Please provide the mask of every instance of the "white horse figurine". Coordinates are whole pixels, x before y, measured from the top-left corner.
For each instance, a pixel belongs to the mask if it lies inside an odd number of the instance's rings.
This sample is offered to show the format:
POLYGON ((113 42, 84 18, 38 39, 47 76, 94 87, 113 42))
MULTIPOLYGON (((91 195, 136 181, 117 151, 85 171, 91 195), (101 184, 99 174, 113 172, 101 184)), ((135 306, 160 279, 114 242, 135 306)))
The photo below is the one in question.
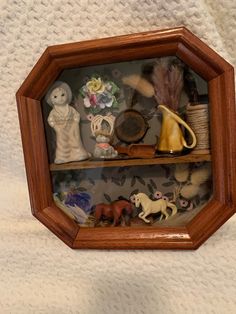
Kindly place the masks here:
POLYGON ((135 206, 137 207, 142 206, 142 211, 139 215, 139 217, 147 223, 150 223, 150 220, 146 219, 148 215, 156 213, 161 212, 162 216, 165 215, 166 220, 169 216, 168 212, 167 214, 167 209, 168 207, 172 209, 172 213, 171 216, 175 215, 177 212, 177 206, 172 203, 168 201, 163 199, 158 199, 160 200, 153 201, 144 193, 139 193, 135 195, 134 194, 134 198, 135 206))

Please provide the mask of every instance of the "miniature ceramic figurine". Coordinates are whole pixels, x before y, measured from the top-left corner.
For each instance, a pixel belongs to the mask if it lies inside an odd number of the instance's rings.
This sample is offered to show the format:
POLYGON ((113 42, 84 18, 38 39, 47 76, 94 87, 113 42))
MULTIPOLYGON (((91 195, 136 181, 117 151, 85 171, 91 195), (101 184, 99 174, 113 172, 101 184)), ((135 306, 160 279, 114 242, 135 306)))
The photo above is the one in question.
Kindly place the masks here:
POLYGON ((93 155, 97 158, 113 158, 117 157, 118 153, 109 143, 111 138, 106 135, 97 135, 96 139, 96 143, 93 155))
POLYGON ((153 201, 144 193, 133 194, 135 206, 137 207, 142 206, 142 211, 139 215, 139 217, 147 223, 150 223, 150 220, 146 219, 148 215, 160 212, 164 215, 166 220, 169 216, 168 212, 167 214, 167 209, 168 207, 172 209, 172 213, 171 216, 175 215, 177 212, 177 206, 172 203, 164 199, 160 199, 155 201, 153 201))
POLYGON ((126 219, 125 221, 126 225, 130 225, 130 220, 133 210, 133 204, 130 202, 126 200, 117 200, 119 201, 115 201, 110 204, 103 204, 105 203, 98 204, 94 206, 95 226, 99 223, 102 218, 102 217, 106 219, 111 219, 113 223, 113 226, 117 226, 120 222, 120 220, 122 217, 122 215, 126 215, 128 216, 128 220, 126 219))
POLYGON ((172 58, 159 58, 156 62, 153 68, 152 79, 155 91, 155 98, 163 115, 158 151, 166 153, 178 153, 182 151, 184 147, 190 149, 195 147, 197 142, 195 134, 186 122, 181 119, 177 113, 180 98, 183 87, 183 66, 180 61, 172 58), (183 134, 180 125, 186 127, 192 138, 192 145, 187 145, 183 134))
POLYGON ((80 115, 70 104, 72 99, 72 92, 68 84, 64 82, 56 81, 53 85, 48 92, 46 96, 46 100, 49 105, 53 107, 48 117, 48 122, 51 127, 55 130, 56 134, 56 142, 55 163, 59 164, 68 162, 85 160, 85 159, 89 158, 89 154, 84 148, 81 140, 79 127, 80 115))
POLYGON ((114 132, 114 123, 115 117, 111 115, 107 116, 97 115, 92 119, 91 124, 92 135, 96 138, 96 143, 93 155, 94 155, 95 158, 113 158, 117 157, 118 153, 109 143, 110 142, 114 132))
POLYGON ((184 147, 190 149, 195 147, 197 142, 195 134, 186 122, 180 118, 180 116, 165 106, 163 105, 159 105, 159 109, 161 110, 162 114, 162 121, 161 132, 159 140, 158 149, 159 152, 174 153, 178 153, 182 151, 184 147), (190 134, 192 138, 192 144, 190 145, 187 144, 180 126, 184 126, 190 134))
POLYGON ((109 80, 107 81, 103 80, 101 77, 94 75, 87 82, 87 83, 80 88, 80 95, 82 96, 86 113, 95 115, 102 112, 106 113, 112 109, 114 110, 119 107, 118 99, 117 97, 119 93, 119 87, 113 82, 109 80))

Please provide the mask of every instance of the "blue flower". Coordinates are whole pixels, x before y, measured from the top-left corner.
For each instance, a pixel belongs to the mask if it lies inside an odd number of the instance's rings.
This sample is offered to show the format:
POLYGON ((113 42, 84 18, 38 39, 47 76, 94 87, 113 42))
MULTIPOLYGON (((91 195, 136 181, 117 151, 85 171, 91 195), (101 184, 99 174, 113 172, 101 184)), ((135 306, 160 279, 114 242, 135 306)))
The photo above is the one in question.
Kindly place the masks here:
POLYGON ((65 201, 65 205, 73 206, 77 206, 84 210, 86 213, 90 213, 91 207, 91 203, 90 205, 91 200, 91 196, 87 193, 83 192, 77 193, 79 192, 69 192, 67 196, 65 201))

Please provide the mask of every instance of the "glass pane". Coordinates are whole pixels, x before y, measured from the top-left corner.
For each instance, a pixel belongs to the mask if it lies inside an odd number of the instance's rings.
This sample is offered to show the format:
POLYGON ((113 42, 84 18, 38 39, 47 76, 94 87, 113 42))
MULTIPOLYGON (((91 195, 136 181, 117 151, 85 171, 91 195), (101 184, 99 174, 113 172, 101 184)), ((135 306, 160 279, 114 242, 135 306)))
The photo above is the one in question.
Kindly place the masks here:
POLYGON ((209 143, 209 108, 207 83, 179 59, 172 57, 149 59, 68 69, 62 72, 54 86, 48 90, 42 101, 42 105, 50 166, 52 175, 52 185, 55 203, 82 227, 96 227, 119 226, 130 227, 147 226, 183 226, 195 216, 211 199, 212 193, 211 157, 209 143), (197 144, 193 145, 195 137, 197 144))

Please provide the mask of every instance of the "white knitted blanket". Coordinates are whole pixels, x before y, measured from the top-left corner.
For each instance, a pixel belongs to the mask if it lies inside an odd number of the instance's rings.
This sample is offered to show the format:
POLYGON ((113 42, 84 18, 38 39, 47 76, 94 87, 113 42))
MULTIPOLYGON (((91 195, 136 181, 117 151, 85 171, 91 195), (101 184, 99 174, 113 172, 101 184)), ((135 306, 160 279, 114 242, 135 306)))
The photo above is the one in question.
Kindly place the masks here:
POLYGON ((236 66, 236 0, 171 0, 167 1, 143 0, 79 0, 50 1, 42 0, 0 0, 0 127, 0 253, 0 314, 17 313, 47 313, 51 314, 76 313, 90 314, 143 313, 153 314, 160 313, 236 313, 236 217, 232 218, 197 251, 190 252, 176 251, 74 251, 68 248, 42 225, 31 216, 24 166, 15 97, 15 93, 37 60, 48 45, 116 35, 185 25, 231 63, 236 66))

